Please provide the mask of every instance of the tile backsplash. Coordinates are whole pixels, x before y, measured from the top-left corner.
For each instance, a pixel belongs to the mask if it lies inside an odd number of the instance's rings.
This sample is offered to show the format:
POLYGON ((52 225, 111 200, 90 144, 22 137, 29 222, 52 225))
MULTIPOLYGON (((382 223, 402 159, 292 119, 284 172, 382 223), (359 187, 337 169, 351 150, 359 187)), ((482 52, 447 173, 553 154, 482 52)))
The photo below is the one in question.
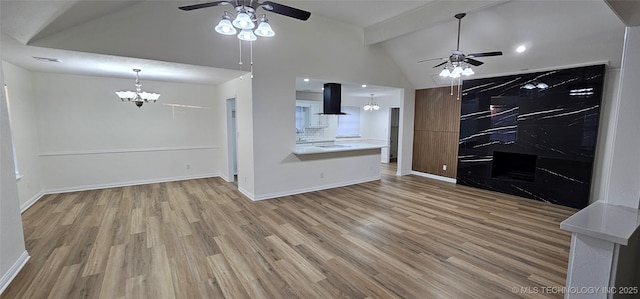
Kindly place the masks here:
POLYGON ((320 139, 324 138, 324 128, 304 128, 306 129, 302 132, 297 132, 296 135, 296 140, 305 140, 316 139, 320 139))

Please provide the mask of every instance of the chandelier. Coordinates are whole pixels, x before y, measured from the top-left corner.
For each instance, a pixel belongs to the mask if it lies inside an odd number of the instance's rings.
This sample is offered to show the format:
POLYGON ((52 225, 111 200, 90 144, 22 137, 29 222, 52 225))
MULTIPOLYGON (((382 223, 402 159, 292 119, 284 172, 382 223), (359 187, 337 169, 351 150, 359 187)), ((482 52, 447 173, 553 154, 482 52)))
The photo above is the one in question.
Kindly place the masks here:
POLYGON ((371 97, 369 101, 363 108, 365 111, 370 111, 379 110, 380 108, 380 106, 373 101, 373 98, 374 94, 370 94, 371 96, 371 97))
POLYGON ((129 101, 130 103, 132 100, 139 109, 144 103, 152 102, 156 102, 160 95, 156 93, 150 92, 145 92, 141 90, 142 85, 139 81, 139 75, 140 69, 132 69, 136 74, 135 91, 119 91, 115 92, 118 97, 123 101, 129 101))

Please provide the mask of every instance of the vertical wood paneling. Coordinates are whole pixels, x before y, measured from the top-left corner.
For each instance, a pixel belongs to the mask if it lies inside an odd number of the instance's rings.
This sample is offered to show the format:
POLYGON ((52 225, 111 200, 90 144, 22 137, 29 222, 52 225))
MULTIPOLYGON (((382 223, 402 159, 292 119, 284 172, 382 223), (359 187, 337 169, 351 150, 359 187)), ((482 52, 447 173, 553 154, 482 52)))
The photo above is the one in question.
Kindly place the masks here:
POLYGON ((439 88, 416 90, 415 107, 413 161, 412 170, 452 178, 456 177, 461 104, 455 95, 451 95, 449 86, 439 88), (443 165, 447 165, 447 171, 443 170, 443 165))

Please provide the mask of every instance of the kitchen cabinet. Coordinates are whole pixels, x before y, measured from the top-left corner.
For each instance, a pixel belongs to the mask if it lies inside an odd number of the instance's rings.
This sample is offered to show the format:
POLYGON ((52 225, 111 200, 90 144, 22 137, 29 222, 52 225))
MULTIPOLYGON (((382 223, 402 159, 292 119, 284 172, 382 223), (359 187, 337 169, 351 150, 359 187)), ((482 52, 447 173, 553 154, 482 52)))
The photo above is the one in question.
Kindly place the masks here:
POLYGON ((296 100, 296 127, 298 127, 298 122, 299 116, 302 118, 306 128, 321 128, 328 127, 328 119, 326 115, 322 115, 323 109, 323 103, 320 101, 296 100))
POLYGON ((309 112, 310 116, 309 118, 308 127, 312 128, 319 127, 327 127, 328 125, 328 120, 326 115, 322 115, 323 111, 323 107, 321 102, 315 101, 311 101, 310 106, 309 112))

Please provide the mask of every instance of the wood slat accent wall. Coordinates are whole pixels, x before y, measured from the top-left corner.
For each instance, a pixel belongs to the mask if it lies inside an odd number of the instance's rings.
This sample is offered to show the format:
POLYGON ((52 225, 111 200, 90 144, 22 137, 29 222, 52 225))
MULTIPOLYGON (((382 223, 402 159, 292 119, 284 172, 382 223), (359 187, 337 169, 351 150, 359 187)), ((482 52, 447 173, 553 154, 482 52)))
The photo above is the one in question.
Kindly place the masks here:
POLYGON ((452 178, 456 178, 461 105, 461 101, 456 100, 456 96, 450 94, 450 87, 441 87, 428 89, 416 90, 414 130, 413 159, 412 170, 452 178), (443 165, 447 165, 447 171, 443 170, 443 165))

